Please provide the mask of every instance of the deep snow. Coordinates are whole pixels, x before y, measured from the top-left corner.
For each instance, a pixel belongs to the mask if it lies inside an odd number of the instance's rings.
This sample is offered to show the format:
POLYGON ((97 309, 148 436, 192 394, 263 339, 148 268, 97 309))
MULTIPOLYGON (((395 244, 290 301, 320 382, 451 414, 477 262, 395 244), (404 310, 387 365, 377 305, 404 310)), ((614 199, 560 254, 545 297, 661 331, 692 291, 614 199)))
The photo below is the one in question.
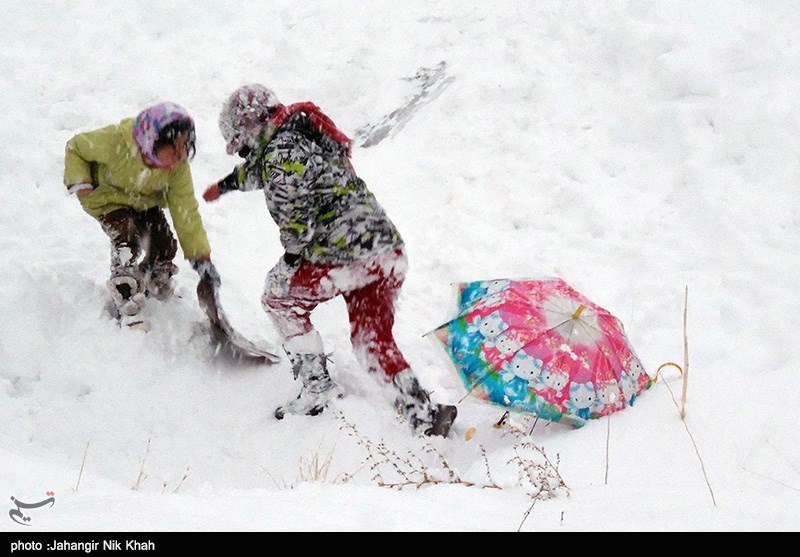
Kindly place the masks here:
MULTIPOLYGON (((55 506, 30 510, 29 529, 0 516, 0 530, 442 530, 555 531, 716 530, 797 531, 800 512, 798 345, 794 340, 800 253, 798 118, 800 54, 796 37, 800 14, 792 2, 642 0, 627 2, 320 2, 8 2, 0 8, 0 75, 4 76, 0 138, 0 273, 0 494, 32 503, 55 491, 55 506), (344 304, 338 299, 318 308, 313 317, 333 358, 333 376, 347 396, 319 417, 272 418, 272 410, 298 390, 285 361, 273 367, 238 366, 214 359, 194 290, 196 274, 179 260, 178 299, 148 307, 154 327, 149 333, 118 329, 101 315, 108 261, 108 240, 61 185, 64 144, 74 133, 118 121, 161 99, 187 106, 198 123, 198 153, 192 164, 197 193, 233 168, 215 121, 224 98, 241 83, 259 81, 273 88, 284 102, 312 100, 348 134, 366 133, 420 94, 420 69, 443 67, 447 81, 376 145, 354 149, 353 163, 399 228, 409 248, 410 270, 400 301, 395 334, 403 351, 437 402, 459 402, 459 417, 449 439, 417 439, 393 412, 388 391, 358 368, 350 349, 344 304), (492 427, 503 411, 468 396, 437 345, 423 334, 455 315, 453 284, 465 280, 557 275, 620 318, 650 375, 665 361, 683 362, 684 290, 688 287, 689 387, 685 423, 671 395, 680 396, 680 378, 672 368, 631 408, 578 430, 538 422, 517 414, 505 428, 492 427), (462 481, 395 490, 379 486, 367 456, 382 440, 390 451, 379 467, 386 481, 396 460, 415 454, 438 480, 449 476, 433 446, 462 481), (567 486, 532 507, 531 489, 513 459, 542 464, 527 442, 543 449, 567 486)), ((282 250, 260 193, 241 193, 200 206, 223 282, 222 301, 237 329, 273 347, 276 333, 258 304, 264 276, 282 250)))

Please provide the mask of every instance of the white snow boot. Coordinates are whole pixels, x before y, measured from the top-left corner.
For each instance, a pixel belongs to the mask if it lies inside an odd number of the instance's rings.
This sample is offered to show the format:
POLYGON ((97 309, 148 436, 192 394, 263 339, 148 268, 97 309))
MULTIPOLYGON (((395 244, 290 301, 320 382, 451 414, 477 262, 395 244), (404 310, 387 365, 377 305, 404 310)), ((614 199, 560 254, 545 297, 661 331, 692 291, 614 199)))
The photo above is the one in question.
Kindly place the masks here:
POLYGON ((174 288, 172 278, 178 271, 178 267, 171 262, 156 263, 146 274, 147 294, 161 301, 168 299, 172 295, 174 288))
POLYGON ((339 390, 331 379, 327 369, 327 356, 323 353, 321 338, 316 330, 290 339, 283 346, 291 363, 295 379, 300 378, 303 384, 297 397, 293 400, 275 410, 274 414, 277 419, 283 419, 286 414, 315 415, 320 414, 331 400, 340 396, 339 390))
POLYGON ((431 403, 429 394, 419 383, 417 378, 410 368, 395 375, 392 381, 399 394, 394 403, 411 426, 413 430, 427 436, 432 436, 436 435, 446 437, 457 414, 457 407, 431 403))
POLYGON ((118 311, 121 316, 133 316, 139 313, 142 309, 146 301, 145 295, 140 292, 139 284, 135 277, 128 275, 118 275, 110 278, 107 283, 107 287, 111 295, 113 301, 118 311))

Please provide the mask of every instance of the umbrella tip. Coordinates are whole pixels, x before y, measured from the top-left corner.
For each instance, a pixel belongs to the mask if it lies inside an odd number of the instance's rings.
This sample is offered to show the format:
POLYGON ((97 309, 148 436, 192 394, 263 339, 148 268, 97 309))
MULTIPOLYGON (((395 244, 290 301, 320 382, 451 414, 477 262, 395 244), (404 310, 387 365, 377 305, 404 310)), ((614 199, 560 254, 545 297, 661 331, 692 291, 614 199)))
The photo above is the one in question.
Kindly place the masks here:
POLYGON ((507 410, 501 417, 494 425, 493 427, 498 429, 502 427, 506 422, 509 417, 509 413, 507 410))
POLYGON ((582 304, 578 306, 578 307, 572 315, 573 320, 574 319, 578 319, 585 308, 586 307, 582 304))

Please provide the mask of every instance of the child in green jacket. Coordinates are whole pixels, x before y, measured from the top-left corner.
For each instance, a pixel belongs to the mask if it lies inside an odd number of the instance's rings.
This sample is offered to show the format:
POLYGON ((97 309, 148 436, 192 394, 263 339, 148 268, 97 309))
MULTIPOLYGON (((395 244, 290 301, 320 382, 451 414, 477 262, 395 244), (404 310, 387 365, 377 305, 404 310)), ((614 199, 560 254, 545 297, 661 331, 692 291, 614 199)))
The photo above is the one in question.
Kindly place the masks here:
POLYGON ((84 210, 97 220, 111 242, 111 276, 106 285, 121 316, 134 316, 140 312, 148 295, 163 299, 172 291, 171 277, 178 271, 172 262, 177 252, 177 244, 162 208, 168 208, 185 258, 190 261, 201 277, 218 283, 219 278, 210 258, 210 247, 195 198, 189 163, 195 152, 195 129, 193 120, 184 108, 174 103, 164 102, 146 108, 134 119, 125 119, 117 124, 75 135, 66 144, 64 183, 70 193, 77 196, 84 210))

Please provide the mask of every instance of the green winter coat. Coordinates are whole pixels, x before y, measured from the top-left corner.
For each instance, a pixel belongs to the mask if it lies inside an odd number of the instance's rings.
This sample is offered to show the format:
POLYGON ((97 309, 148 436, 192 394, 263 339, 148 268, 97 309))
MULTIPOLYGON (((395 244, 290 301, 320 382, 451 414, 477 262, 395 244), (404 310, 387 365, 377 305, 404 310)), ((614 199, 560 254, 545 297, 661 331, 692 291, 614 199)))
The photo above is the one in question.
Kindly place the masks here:
POLYGON ((80 183, 89 183, 95 186, 94 191, 80 199, 84 210, 95 218, 123 208, 131 208, 137 211, 143 211, 155 207, 168 207, 177 236, 186 259, 192 259, 210 254, 210 247, 195 198, 192 178, 188 161, 171 170, 146 167, 133 136, 133 119, 125 119, 118 124, 76 135, 66 143, 64 183, 67 187, 80 183))

